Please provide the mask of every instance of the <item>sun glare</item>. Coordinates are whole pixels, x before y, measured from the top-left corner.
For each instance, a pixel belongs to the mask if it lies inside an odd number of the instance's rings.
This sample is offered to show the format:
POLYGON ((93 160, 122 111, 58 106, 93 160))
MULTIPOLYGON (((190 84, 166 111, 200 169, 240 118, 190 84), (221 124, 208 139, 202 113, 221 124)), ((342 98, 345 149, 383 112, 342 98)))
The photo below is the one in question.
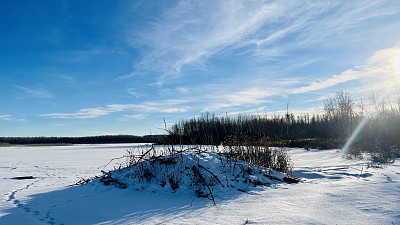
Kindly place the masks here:
POLYGON ((394 70, 394 73, 398 76, 400 77, 400 50, 398 50, 396 55, 395 55, 393 59, 392 66, 394 70))

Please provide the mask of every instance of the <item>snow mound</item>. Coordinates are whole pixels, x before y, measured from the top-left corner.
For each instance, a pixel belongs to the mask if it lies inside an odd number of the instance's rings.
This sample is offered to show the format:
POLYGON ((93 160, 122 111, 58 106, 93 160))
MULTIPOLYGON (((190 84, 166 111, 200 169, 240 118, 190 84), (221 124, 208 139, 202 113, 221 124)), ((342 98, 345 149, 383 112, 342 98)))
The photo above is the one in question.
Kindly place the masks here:
POLYGON ((270 185, 280 182, 297 183, 297 180, 289 177, 285 174, 274 170, 249 163, 245 161, 236 159, 226 154, 209 151, 189 150, 184 150, 168 155, 153 156, 146 160, 143 160, 124 168, 108 172, 103 171, 104 175, 100 180, 107 185, 113 184, 123 188, 127 188, 135 190, 146 190, 154 192, 160 191, 169 192, 194 192, 197 197, 206 197, 214 200, 213 193, 222 191, 235 190, 244 192, 262 185, 270 185))

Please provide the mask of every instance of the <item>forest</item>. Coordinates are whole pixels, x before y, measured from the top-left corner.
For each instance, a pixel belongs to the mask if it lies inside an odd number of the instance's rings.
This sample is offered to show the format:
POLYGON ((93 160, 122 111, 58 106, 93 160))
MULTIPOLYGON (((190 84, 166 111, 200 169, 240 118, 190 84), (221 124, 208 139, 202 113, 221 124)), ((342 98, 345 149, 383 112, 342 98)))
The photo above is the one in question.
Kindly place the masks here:
POLYGON ((38 145, 49 144, 53 145, 58 144, 58 145, 71 144, 99 144, 122 143, 158 143, 163 141, 165 135, 147 135, 143 136, 125 135, 105 135, 103 136, 99 136, 77 137, 0 137, 0 145, 38 145))
POLYGON ((245 142, 256 143, 260 140, 267 140, 276 145, 292 147, 319 148, 325 149, 342 148, 354 132, 358 132, 352 140, 351 148, 363 151, 374 152, 384 149, 399 148, 400 144, 400 97, 372 95, 367 102, 363 99, 356 101, 347 91, 340 91, 324 100, 324 114, 311 114, 295 115, 288 110, 284 115, 238 115, 233 117, 226 115, 218 116, 209 113, 205 113, 198 117, 178 122, 169 129, 170 136, 172 143, 189 144, 205 144, 216 145, 229 142, 233 139, 245 142))

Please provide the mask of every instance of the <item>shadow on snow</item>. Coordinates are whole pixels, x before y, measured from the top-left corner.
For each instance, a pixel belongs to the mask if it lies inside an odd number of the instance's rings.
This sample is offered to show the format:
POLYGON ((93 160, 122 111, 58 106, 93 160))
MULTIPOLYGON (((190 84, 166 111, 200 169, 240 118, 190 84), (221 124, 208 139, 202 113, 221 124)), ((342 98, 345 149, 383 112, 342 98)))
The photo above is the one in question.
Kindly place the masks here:
MULTIPOLYGON (((190 211, 207 207, 215 207, 212 201, 206 198, 197 198, 194 194, 188 193, 178 193, 158 192, 154 193, 146 190, 140 191, 129 189, 122 189, 112 186, 105 186, 97 180, 87 184, 79 186, 69 187, 65 189, 30 196, 30 199, 23 203, 16 199, 10 199, 9 203, 14 205, 14 207, 7 209, 2 217, 0 217, 0 224, 31 224, 35 221, 41 224, 92 224, 96 223, 113 224, 117 224, 127 222, 144 223, 148 222, 155 223, 165 223, 174 218, 186 214, 190 211)), ((266 186, 263 187, 259 186, 251 189, 245 193, 232 189, 224 193, 214 193, 217 206, 225 201, 235 199, 244 194, 257 194, 250 191, 265 188, 271 188, 266 186)), ((276 186, 272 186, 272 188, 279 188, 276 186)))

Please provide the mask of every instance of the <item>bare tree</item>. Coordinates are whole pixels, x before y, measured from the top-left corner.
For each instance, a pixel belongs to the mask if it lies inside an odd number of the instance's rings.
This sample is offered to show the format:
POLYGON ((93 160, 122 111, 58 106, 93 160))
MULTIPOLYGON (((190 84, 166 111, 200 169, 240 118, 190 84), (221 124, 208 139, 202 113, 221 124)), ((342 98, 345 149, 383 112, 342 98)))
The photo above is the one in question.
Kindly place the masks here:
POLYGON ((325 115, 328 120, 332 122, 332 131, 339 137, 343 138, 347 137, 351 134, 352 130, 352 125, 354 121, 355 116, 354 105, 355 107, 355 102, 351 96, 348 92, 342 90, 336 93, 335 96, 328 97, 324 102, 325 115))

